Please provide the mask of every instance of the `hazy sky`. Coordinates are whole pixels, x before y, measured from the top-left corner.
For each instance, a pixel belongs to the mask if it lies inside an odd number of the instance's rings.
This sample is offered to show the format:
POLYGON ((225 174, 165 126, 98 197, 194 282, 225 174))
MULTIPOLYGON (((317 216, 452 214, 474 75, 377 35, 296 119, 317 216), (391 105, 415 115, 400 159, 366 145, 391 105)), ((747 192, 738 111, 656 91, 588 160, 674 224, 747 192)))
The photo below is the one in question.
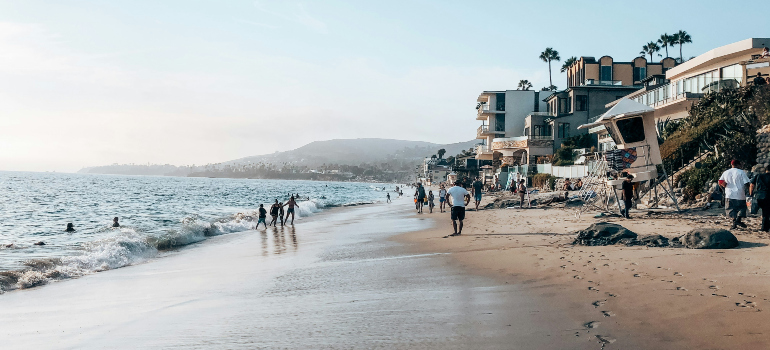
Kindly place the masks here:
MULTIPOLYGON (((770 2, 676 1, 408 1, 138 1, 0 1, 0 170, 75 171, 84 166, 124 163, 204 164, 295 148, 312 141, 339 138, 381 137, 448 143, 473 139, 479 122, 475 120, 475 99, 482 90, 515 89, 519 79, 529 79, 537 89, 547 85, 547 65, 537 58, 547 45, 559 51, 562 57, 611 55, 622 62, 637 56, 643 44, 683 28, 693 36, 693 44, 683 47, 686 58, 748 37, 770 37, 766 14, 770 14, 770 2)), ((555 74, 554 84, 565 88, 565 75, 555 74)))

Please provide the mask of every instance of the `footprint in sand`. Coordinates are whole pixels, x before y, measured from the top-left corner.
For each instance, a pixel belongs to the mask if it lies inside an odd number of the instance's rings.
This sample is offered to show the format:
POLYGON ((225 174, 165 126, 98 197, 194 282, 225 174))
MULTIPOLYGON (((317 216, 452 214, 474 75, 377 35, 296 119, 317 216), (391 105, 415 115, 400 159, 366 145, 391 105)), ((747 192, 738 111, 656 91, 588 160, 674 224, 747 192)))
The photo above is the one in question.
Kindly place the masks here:
POLYGON ((582 279, 582 277, 578 275, 573 276, 574 279, 582 279))
POLYGON ((756 308, 756 303, 749 301, 745 300, 741 302, 735 302, 736 306, 746 308, 756 308))
POLYGON ((633 277, 641 277, 641 275, 639 274, 634 274, 633 277))
POLYGON ((598 300, 596 301, 595 301, 591 304, 596 308, 597 308, 604 305, 606 302, 606 300, 598 300))
POLYGON ((614 312, 610 311, 601 311, 602 315, 605 317, 611 317, 615 316, 614 312))
POLYGON ((713 285, 712 285, 707 288, 714 290, 718 290, 720 289, 719 286, 713 285))
POLYGON ((682 274, 678 272, 674 272, 674 276, 684 276, 682 274))
POLYGON ((609 336, 596 335, 597 340, 603 345, 608 344, 614 343, 616 340, 616 339, 608 337, 609 336))
POLYGON ((687 291, 687 289, 683 287, 676 287, 676 290, 685 291, 687 291))
POLYGON ((592 321, 584 324, 584 327, 587 329, 593 329, 598 328, 598 327, 601 323, 597 321, 592 321))

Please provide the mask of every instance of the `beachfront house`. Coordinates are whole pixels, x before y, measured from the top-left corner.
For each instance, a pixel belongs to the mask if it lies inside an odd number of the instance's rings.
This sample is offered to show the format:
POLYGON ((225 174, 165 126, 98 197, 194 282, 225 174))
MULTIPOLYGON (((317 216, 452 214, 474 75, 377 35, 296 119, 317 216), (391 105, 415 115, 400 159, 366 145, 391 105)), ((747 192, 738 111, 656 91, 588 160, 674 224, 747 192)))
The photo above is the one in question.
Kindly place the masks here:
POLYGON ((546 99, 547 105, 547 113, 528 116, 528 131, 532 136, 549 132, 552 137, 554 149, 559 148, 564 140, 570 137, 587 133, 587 130, 578 130, 577 127, 606 112, 609 108, 607 104, 639 90, 644 86, 644 82, 651 77, 658 77, 676 66, 676 61, 672 58, 665 58, 658 62, 649 62, 643 57, 638 57, 629 62, 616 62, 611 56, 603 56, 597 60, 593 57, 582 57, 568 69, 567 74, 568 88, 553 94, 546 99))
MULTIPOLYGON (((686 117, 691 106, 707 93, 727 88, 735 88, 749 84, 758 72, 766 76, 770 73, 770 58, 762 58, 761 53, 765 47, 770 47, 770 38, 750 38, 714 49, 676 66, 665 69, 663 73, 650 75, 643 81, 643 88, 622 97, 630 99, 654 108, 654 115, 656 121, 674 120, 686 117)), ((595 126, 588 131, 598 135, 600 150, 615 149, 615 143, 603 126, 595 126)), ((621 100, 620 99, 607 103, 606 108, 612 108, 621 100)), ((598 113, 592 117, 599 117, 598 113)))
POLYGON ((525 124, 527 115, 547 110, 544 99, 551 95, 550 91, 508 90, 504 91, 485 91, 480 94, 477 100, 477 114, 476 119, 482 121, 482 125, 477 129, 477 138, 482 140, 481 144, 476 146, 476 160, 491 160, 493 167, 497 168, 504 164, 511 165, 521 163, 521 151, 533 157, 540 155, 547 155, 552 153, 552 140, 529 139, 525 133, 525 124))

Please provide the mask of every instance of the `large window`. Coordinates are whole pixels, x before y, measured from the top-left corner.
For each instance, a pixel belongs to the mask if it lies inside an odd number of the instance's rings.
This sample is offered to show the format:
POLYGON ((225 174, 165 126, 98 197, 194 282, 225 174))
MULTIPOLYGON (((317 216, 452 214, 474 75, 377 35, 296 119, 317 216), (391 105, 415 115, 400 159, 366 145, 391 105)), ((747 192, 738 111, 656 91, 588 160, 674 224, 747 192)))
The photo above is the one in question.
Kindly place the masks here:
POLYGON ((565 114, 569 112, 569 110, 568 99, 564 98, 560 98, 558 99, 559 105, 559 114, 565 114))
POLYGON ((576 95, 575 98, 575 110, 578 111, 587 111, 587 109, 588 99, 586 95, 576 95))
POLYGON ((611 64, 606 66, 602 65, 601 67, 600 65, 600 80, 605 81, 611 81, 613 77, 612 76, 612 68, 611 64))
POLYGON ((499 111, 505 111, 506 96, 505 93, 496 93, 496 110, 499 111))
POLYGON ((570 124, 568 123, 560 123, 558 127, 558 137, 562 139, 571 137, 570 136, 570 124))
POLYGON ((623 139, 623 143, 626 144, 638 142, 645 140, 644 129, 644 125, 642 117, 634 117, 616 121, 617 128, 620 134, 623 139))
POLYGON ((646 74, 646 67, 634 67, 633 70, 633 78, 634 82, 643 80, 647 77, 646 74))
POLYGON ((531 128, 533 132, 531 136, 551 136, 551 129, 550 125, 535 125, 531 128))
POLYGON ((740 64, 735 64, 721 69, 721 80, 734 80, 737 84, 741 84, 743 76, 742 67, 740 64))
POLYGON ((505 132, 505 114, 496 114, 495 117, 495 126, 494 131, 497 132, 505 132))

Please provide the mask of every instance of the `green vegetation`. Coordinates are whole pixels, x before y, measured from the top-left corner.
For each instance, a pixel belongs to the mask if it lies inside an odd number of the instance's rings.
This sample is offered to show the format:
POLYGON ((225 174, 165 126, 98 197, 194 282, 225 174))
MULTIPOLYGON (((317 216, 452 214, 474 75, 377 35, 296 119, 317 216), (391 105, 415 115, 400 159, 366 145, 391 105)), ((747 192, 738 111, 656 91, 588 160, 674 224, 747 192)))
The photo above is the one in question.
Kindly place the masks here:
POLYGON ((540 54, 539 58, 543 61, 548 63, 549 71, 549 89, 555 88, 552 81, 551 66, 551 61, 560 61, 560 57, 558 51, 554 50, 550 47, 548 47, 540 54))
POLYGON ((665 49, 666 55, 666 57, 670 57, 668 51, 668 47, 674 47, 675 45, 675 36, 673 35, 668 35, 667 33, 663 33, 657 41, 657 43, 661 45, 661 47, 665 49))
POLYGON ((657 43, 653 41, 654 42, 650 42, 643 46, 642 50, 639 54, 643 57, 647 54, 651 55, 650 56, 650 62, 652 62, 653 58, 653 54, 659 52, 661 48, 657 43))
POLYGON ((535 174, 532 179, 533 187, 538 188, 542 188, 547 184, 550 190, 555 190, 555 185, 556 177, 550 174, 546 173, 541 173, 539 174, 535 174))
POLYGON ((589 134, 581 134, 565 139, 562 143, 561 147, 555 151, 552 164, 556 166, 566 166, 574 164, 574 150, 581 148, 591 148, 593 145, 593 137, 589 134))
POLYGON ((692 43, 692 38, 686 31, 680 30, 678 32, 673 35, 673 40, 675 45, 679 44, 680 53, 679 63, 683 62, 682 47, 683 44, 692 43))
POLYGON ((736 89, 725 89, 719 92, 709 93, 693 105, 688 117, 678 122, 670 122, 663 126, 661 136, 665 141, 659 146, 666 170, 672 171, 679 168, 705 151, 712 151, 713 155, 702 161, 702 165, 699 169, 693 168, 681 173, 675 181, 684 183, 686 187, 684 193, 686 197, 693 196, 704 191, 707 184, 717 180, 722 172, 727 168, 730 160, 737 159, 747 167, 754 165, 757 153, 756 130, 770 121, 770 88, 749 86, 736 89))
POLYGON ((577 62, 577 58, 573 56, 564 61, 564 62, 560 70, 562 73, 565 72, 573 65, 577 62))
POLYGON ((527 80, 520 80, 517 88, 518 90, 522 90, 526 91, 532 88, 532 83, 527 80))

